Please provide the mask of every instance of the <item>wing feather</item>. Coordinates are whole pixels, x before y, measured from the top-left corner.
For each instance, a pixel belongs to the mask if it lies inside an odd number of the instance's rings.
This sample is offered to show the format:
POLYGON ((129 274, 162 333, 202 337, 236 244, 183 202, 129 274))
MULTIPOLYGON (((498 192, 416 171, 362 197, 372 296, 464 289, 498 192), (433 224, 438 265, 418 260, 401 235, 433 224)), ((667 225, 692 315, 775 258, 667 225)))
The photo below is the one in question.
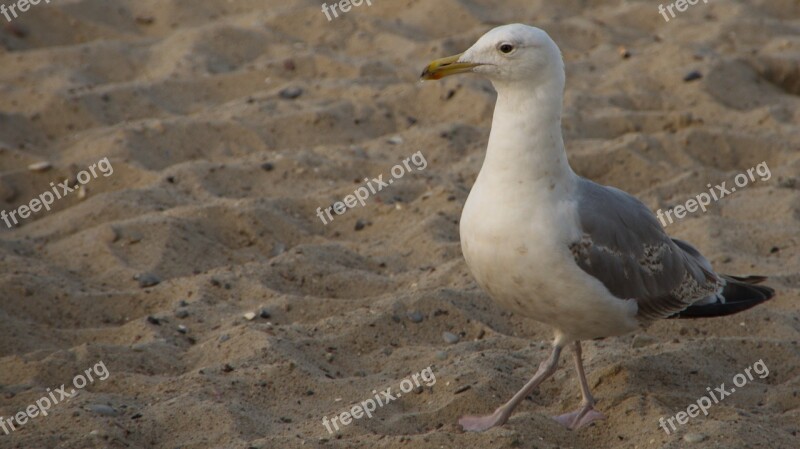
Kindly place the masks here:
POLYGON ((692 246, 684 242, 671 239, 664 231, 650 210, 636 198, 618 189, 607 187, 582 179, 579 185, 578 206, 582 237, 570 245, 575 261, 582 270, 599 280, 615 296, 622 299, 635 299, 638 305, 637 317, 646 321, 668 317, 687 308, 695 302, 718 292, 723 285, 720 277, 715 274, 709 262, 692 246))

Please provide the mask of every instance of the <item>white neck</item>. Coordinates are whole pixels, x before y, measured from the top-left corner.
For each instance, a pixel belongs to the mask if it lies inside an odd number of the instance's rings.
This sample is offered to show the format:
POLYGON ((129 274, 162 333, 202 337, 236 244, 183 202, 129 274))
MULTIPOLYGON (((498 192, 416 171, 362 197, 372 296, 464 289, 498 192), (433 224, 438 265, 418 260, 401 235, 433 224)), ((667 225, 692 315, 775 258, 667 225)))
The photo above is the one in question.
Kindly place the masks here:
POLYGON ((539 184, 547 190, 571 190, 577 178, 569 165, 564 147, 561 128, 563 81, 555 78, 553 81, 533 87, 517 84, 495 84, 498 94, 486 156, 478 181, 485 181, 495 185, 503 185, 509 188, 518 188, 521 184, 528 186, 539 184))

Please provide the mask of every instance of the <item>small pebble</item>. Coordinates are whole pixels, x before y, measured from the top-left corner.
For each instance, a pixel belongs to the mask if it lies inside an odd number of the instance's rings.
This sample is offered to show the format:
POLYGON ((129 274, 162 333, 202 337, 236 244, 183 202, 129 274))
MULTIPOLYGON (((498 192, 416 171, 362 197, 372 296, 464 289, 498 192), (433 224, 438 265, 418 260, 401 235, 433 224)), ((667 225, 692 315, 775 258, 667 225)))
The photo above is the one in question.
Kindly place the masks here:
POLYGON ((259 316, 264 319, 268 319, 271 318, 271 314, 267 308, 262 308, 259 313, 259 316))
POLYGON ((279 94, 281 98, 286 99, 292 100, 300 97, 303 93, 303 89, 298 87, 291 87, 281 90, 279 94))
POLYGON ((460 338, 456 335, 450 332, 446 332, 442 333, 444 341, 448 344, 455 344, 459 342, 460 338))
POLYGON ((360 219, 355 223, 355 228, 354 226, 355 231, 359 231, 363 230, 366 226, 366 222, 360 219))
POLYGON ((455 396, 456 395, 471 389, 471 386, 469 385, 465 385, 461 387, 460 387, 454 391, 455 396))
POLYGON ((175 312, 175 316, 178 318, 183 319, 188 317, 189 315, 189 311, 185 309, 179 309, 175 312))
POLYGON ((420 323, 424 320, 424 316, 421 312, 417 311, 411 311, 413 312, 408 312, 407 315, 410 321, 414 323, 420 323))
POLYGON ((103 404, 90 404, 85 408, 89 411, 93 413, 105 416, 116 416, 118 413, 116 409, 107 405, 103 404))
POLYGON ((393 136, 387 140, 388 143, 394 145, 399 145, 403 143, 404 141, 404 139, 402 137, 398 136, 393 136))
POLYGON ((225 364, 222 369, 223 372, 228 373, 234 371, 234 368, 229 364, 225 364))
POLYGON ((103 226, 98 232, 98 236, 102 242, 108 244, 112 244, 118 241, 120 237, 119 232, 112 226, 103 226))
POLYGON ((261 164, 261 169, 268 172, 274 170, 274 164, 269 162, 268 162, 261 164))
POLYGON ((280 242, 276 242, 273 246, 272 251, 271 249, 270 256, 271 258, 280 255, 286 251, 286 246, 284 243, 280 242))
POLYGON ((230 339, 230 335, 226 334, 224 334, 220 336, 219 341, 221 343, 228 341, 230 339))
POLYGON ((153 16, 149 16, 139 15, 141 16, 136 16, 134 20, 137 24, 144 25, 151 25, 155 22, 155 18, 153 16))
POLYGON ((244 318, 249 321, 251 321, 256 318, 256 314, 252 312, 247 312, 249 313, 244 314, 244 318))
POLYGON ((703 441, 707 438, 706 435, 698 433, 687 433, 682 439, 688 443, 698 443, 703 441))
POLYGON ((351 147, 351 149, 356 157, 364 159, 368 159, 369 157, 368 153, 362 148, 358 147, 351 147))
POLYGON ((52 164, 50 162, 46 161, 43 161, 35 163, 29 165, 28 168, 30 171, 37 172, 43 172, 47 171, 52 168, 52 164))
POLYGON ((147 322, 154 325, 158 325, 157 326, 161 324, 160 320, 157 318, 152 316, 148 316, 147 318, 147 322))
POLYGON ((332 353, 328 352, 329 353, 325 353, 325 357, 328 362, 329 362, 333 361, 334 357, 334 355, 332 353))
POLYGON ((178 332, 182 334, 186 334, 188 332, 188 328, 184 325, 179 325, 177 329, 178 332))
POLYGON ((684 82, 689 82, 701 79, 703 77, 702 73, 696 70, 694 70, 685 75, 683 79, 684 82))
POLYGON ((128 235, 127 236, 127 243, 131 245, 138 243, 143 239, 143 235, 138 232, 134 231, 127 231, 128 235))
POLYGON ((134 279, 138 281, 140 288, 145 288, 152 287, 158 285, 162 281, 158 277, 153 274, 149 273, 145 273, 134 276, 134 279))

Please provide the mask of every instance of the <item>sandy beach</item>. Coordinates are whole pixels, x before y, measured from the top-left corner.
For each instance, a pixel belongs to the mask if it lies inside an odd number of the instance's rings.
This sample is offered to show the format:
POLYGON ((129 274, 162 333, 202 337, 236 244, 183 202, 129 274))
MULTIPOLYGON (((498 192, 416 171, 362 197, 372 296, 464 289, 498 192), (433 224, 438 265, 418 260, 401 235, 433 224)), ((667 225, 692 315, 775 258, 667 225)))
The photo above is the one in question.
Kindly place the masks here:
POLYGON ((4 0, 8 17, 0 10, 0 375, 0 449, 117 449, 454 448, 797 449, 800 445, 800 3, 795 0, 701 1, 687 8, 641 1, 447 0, 364 1, 348 8, 304 0, 55 0, 33 4, 4 0), (563 126, 569 161, 579 175, 629 191, 655 212, 673 210, 666 231, 697 246, 720 273, 766 275, 778 296, 764 305, 734 316, 709 320, 663 320, 642 333, 583 343, 590 386, 607 420, 569 432, 549 417, 577 408, 581 393, 570 356, 562 358, 558 372, 523 402, 506 425, 483 433, 464 433, 456 423, 460 415, 490 413, 523 385, 550 351, 551 327, 501 309, 478 287, 462 259, 458 218, 484 157, 496 95, 489 81, 471 75, 421 83, 418 75, 430 60, 464 51, 491 27, 516 21, 545 29, 562 49, 567 73, 563 126), (729 388, 747 368, 759 375, 669 434, 659 426, 724 382, 729 388), (674 209, 726 182, 728 192, 699 211, 676 217, 674 209), (360 405, 373 415, 343 421, 340 414, 360 405))

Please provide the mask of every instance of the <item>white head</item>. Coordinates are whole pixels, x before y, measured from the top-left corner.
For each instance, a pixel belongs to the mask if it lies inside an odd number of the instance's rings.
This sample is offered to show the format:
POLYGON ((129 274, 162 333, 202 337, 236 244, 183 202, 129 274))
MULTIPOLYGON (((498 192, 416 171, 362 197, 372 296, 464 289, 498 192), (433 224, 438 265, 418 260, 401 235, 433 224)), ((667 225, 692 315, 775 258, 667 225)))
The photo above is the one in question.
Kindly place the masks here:
POLYGON ((433 61, 422 74, 422 79, 439 79, 453 74, 472 72, 485 76, 499 89, 505 86, 512 87, 520 85, 528 90, 545 84, 563 91, 565 75, 563 61, 559 48, 546 32, 541 29, 521 24, 511 24, 495 28, 484 35, 470 48, 462 54, 433 61))

